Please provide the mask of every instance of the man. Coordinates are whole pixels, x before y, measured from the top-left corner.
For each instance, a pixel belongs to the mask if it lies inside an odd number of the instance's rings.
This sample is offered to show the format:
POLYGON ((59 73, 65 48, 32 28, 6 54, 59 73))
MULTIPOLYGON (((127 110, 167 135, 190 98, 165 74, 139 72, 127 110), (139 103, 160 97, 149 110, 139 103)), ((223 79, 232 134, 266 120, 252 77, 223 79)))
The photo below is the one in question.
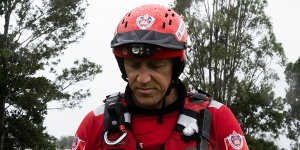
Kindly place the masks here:
POLYGON ((152 4, 138 7, 125 15, 118 25, 115 35, 111 43, 112 48, 124 80, 128 82, 125 92, 107 96, 105 103, 89 113, 83 120, 76 133, 72 148, 74 150, 106 150, 110 149, 139 150, 194 150, 198 149, 205 150, 248 150, 247 144, 243 133, 236 119, 228 107, 214 100, 207 93, 187 93, 184 86, 179 78, 184 68, 187 38, 187 32, 184 23, 178 14, 169 8, 159 5, 152 4))

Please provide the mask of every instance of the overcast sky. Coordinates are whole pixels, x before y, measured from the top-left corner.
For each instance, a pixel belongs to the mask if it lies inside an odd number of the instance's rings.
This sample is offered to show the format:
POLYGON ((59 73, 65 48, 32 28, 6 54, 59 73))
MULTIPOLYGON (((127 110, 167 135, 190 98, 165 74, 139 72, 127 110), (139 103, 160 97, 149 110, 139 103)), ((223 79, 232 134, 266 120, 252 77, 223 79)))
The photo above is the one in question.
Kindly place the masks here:
MULTIPOLYGON (((89 24, 87 28, 85 37, 78 43, 70 46, 63 57, 63 65, 72 65, 73 60, 85 57, 101 65, 104 73, 98 74, 93 82, 83 83, 79 86, 91 89, 92 96, 85 100, 81 104, 82 108, 60 110, 50 110, 46 116, 45 125, 49 134, 58 138, 62 136, 74 135, 81 121, 87 113, 100 104, 106 95, 123 90, 126 84, 122 79, 116 62, 110 48, 110 42, 113 36, 116 27, 119 21, 123 16, 126 13, 137 6, 148 3, 157 3, 167 5, 171 0, 130 0, 126 1, 120 0, 111 0, 103 2, 103 1, 96 0, 94 1, 89 1, 90 5, 87 11, 87 20, 89 24)), ((266 12, 271 18, 271 22, 273 23, 274 31, 278 41, 282 43, 288 60, 294 62, 300 55, 300 51, 297 45, 300 41, 299 34, 300 36, 300 21, 299 17, 300 11, 300 0, 269 0, 269 5, 266 10, 266 12)), ((285 84, 282 80, 278 85, 285 84)), ((278 71, 282 74, 283 70, 278 71)), ((282 92, 284 89, 280 89, 282 92)))

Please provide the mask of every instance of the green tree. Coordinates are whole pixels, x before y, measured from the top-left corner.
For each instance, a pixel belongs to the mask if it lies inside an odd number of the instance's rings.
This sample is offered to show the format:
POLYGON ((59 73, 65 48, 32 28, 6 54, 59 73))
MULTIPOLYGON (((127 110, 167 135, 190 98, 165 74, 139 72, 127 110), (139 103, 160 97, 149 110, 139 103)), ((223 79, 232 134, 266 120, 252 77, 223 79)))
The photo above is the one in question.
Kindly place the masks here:
MULTIPOLYGON (((216 99, 230 107, 240 123, 245 133, 247 138, 257 139, 256 143, 263 137, 268 134, 275 138, 279 135, 280 130, 283 126, 284 116, 283 108, 284 102, 282 98, 275 98, 275 94, 272 90, 274 86, 273 83, 279 79, 277 74, 272 68, 275 64, 282 66, 285 64, 286 58, 281 44, 277 42, 268 16, 263 12, 267 4, 267 0, 181 0, 176 0, 173 5, 175 10, 183 16, 187 25, 190 38, 187 61, 188 68, 185 72, 185 76, 184 80, 191 90, 201 89, 210 93, 216 99)), ((253 143, 249 147, 255 147, 253 143)))
POLYGON ((47 105, 49 102, 56 101, 61 103, 63 108, 76 106, 84 98, 90 95, 89 89, 77 89, 73 86, 79 82, 93 79, 96 75, 102 71, 101 66, 89 61, 85 58, 74 61, 74 66, 60 70, 57 69, 60 62, 60 57, 70 44, 78 42, 84 35, 84 29, 87 24, 85 20, 85 11, 88 5, 86 1, 82 0, 42 0, 38 1, 30 0, 0 0, 0 41, 0 150, 7 149, 24 148, 41 149, 54 149, 55 143, 55 138, 47 134, 43 125, 44 118, 47 113, 47 105))
POLYGON ((288 85, 286 96, 287 101, 290 107, 289 111, 287 113, 287 121, 288 137, 296 142, 294 146, 295 148, 293 149, 299 149, 300 147, 300 143, 299 139, 300 135, 300 109, 299 111, 300 105, 300 58, 298 58, 298 60, 294 63, 288 63, 285 70, 286 81, 288 85))
POLYGON ((275 144, 273 141, 266 141, 262 138, 257 138, 257 139, 250 136, 245 138, 247 138, 247 143, 250 150, 253 150, 251 149, 256 150, 279 150, 279 149, 275 144))
POLYGON ((69 148, 68 149, 72 147, 72 143, 74 138, 74 136, 62 136, 57 142, 57 144, 58 148, 62 149, 66 148, 65 149, 69 148))

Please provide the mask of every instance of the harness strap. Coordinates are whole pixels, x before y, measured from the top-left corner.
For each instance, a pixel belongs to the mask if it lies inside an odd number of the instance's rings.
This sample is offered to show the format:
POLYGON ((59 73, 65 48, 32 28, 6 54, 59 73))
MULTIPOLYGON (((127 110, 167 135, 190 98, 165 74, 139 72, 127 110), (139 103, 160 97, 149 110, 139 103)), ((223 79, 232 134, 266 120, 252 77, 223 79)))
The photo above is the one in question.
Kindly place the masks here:
MULTIPOLYGON (((183 141, 195 141, 195 150, 208 150, 208 145, 210 137, 210 133, 212 114, 207 108, 210 102, 210 97, 205 94, 201 93, 189 93, 185 101, 184 107, 182 111, 179 116, 175 129, 183 141)), ((126 104, 123 97, 125 96, 119 92, 114 94, 107 96, 104 101, 105 105, 104 118, 104 130, 103 134, 104 140, 106 144, 112 146, 116 146, 128 135, 126 131, 130 129, 131 117, 126 104), (118 137, 113 140, 109 140, 109 133, 121 133, 118 137)), ((134 140, 136 144, 136 149, 140 150, 142 149, 138 143, 139 142, 134 140)), ((166 143, 161 146, 160 150, 164 150, 166 143)), ((132 132, 128 131, 130 137, 132 137, 132 132)))
POLYGON ((203 119, 199 121, 200 127, 199 125, 201 134, 200 138, 201 140, 198 147, 199 147, 200 150, 208 150, 208 145, 210 134, 211 122, 212 116, 211 112, 206 109, 205 109, 200 112, 202 115, 203 119))
POLYGON ((184 108, 178 119, 177 124, 175 130, 176 130, 182 133, 181 136, 182 140, 187 141, 193 141, 191 140, 197 141, 197 149, 200 150, 208 150, 208 145, 210 137, 211 120, 212 116, 211 112, 207 110, 207 108, 210 102, 210 98, 207 94, 203 93, 188 93, 188 97, 185 102, 184 107, 184 108))
POLYGON ((111 145, 116 145, 122 141, 126 136, 127 135, 127 131, 130 127, 131 118, 130 114, 126 108, 127 107, 123 107, 122 101, 120 99, 122 98, 122 94, 119 92, 111 95, 106 96, 106 98, 104 101, 105 105, 104 116, 104 133, 103 137, 106 144, 111 145), (116 133, 117 132, 121 132, 122 134, 117 138, 113 140, 109 140, 108 136, 112 133, 116 133))

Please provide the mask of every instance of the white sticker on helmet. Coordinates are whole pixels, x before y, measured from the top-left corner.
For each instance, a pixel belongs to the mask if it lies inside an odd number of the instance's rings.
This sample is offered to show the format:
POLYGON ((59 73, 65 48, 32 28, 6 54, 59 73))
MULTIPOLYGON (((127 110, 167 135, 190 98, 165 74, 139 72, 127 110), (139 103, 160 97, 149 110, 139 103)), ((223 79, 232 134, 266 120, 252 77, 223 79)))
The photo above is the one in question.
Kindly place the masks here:
POLYGON ((148 28, 151 27, 155 20, 155 18, 152 18, 154 17, 148 15, 148 14, 143 15, 145 16, 141 16, 137 17, 136 22, 137 26, 141 29, 143 30, 148 28))

